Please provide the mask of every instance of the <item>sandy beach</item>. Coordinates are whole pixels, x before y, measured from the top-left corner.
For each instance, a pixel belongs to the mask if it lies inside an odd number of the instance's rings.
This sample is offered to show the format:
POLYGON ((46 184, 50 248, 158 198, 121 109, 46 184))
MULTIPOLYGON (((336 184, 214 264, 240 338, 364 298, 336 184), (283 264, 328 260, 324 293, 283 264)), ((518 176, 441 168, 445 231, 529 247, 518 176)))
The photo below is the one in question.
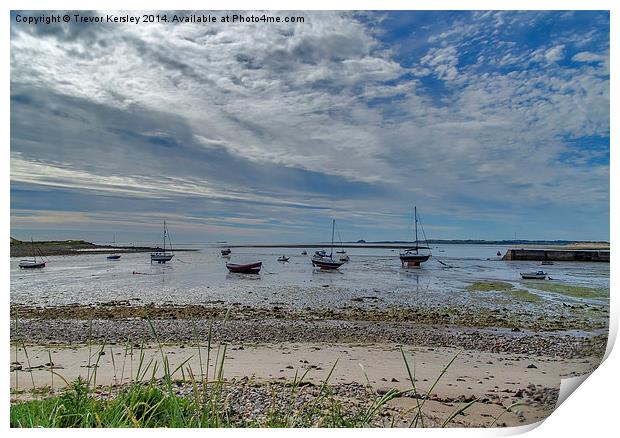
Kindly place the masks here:
POLYGON ((406 391, 389 402, 374 423, 379 426, 407 426, 417 402, 426 399, 424 413, 428 424, 437 426, 457 408, 473 401, 465 413, 452 421, 451 426, 490 426, 500 415, 499 426, 523 425, 541 420, 553 411, 562 379, 591 372, 599 363, 606 345, 606 334, 588 335, 563 331, 555 333, 518 329, 441 324, 423 324, 413 321, 371 320, 372 313, 365 313, 365 319, 332 319, 324 314, 282 315, 280 310, 226 311, 222 308, 211 308, 211 319, 200 319, 195 307, 175 306, 174 312, 164 306, 152 306, 148 312, 143 307, 118 305, 38 309, 14 308, 12 313, 22 315, 12 323, 11 384, 13 402, 54 394, 79 376, 85 379, 96 377, 98 397, 108 397, 136 376, 140 361, 154 367, 142 379, 162 378, 162 351, 172 370, 182 365, 173 377, 178 380, 176 390, 181 395, 190 393, 189 372, 200 377, 202 359, 203 377, 215 375, 215 358, 226 347, 223 375, 235 410, 245 418, 260 423, 271 406, 273 393, 285 393, 293 378, 307 372, 303 395, 311 400, 334 366, 328 384, 331 392, 353 410, 360 409, 392 390, 406 391), (401 349, 415 370, 416 392, 412 387, 401 349), (209 371, 204 368, 209 335, 213 346, 209 371), (445 367, 456 356, 454 361, 429 394, 429 389, 445 367), (98 319, 84 319, 84 315, 97 315, 98 319), (516 402, 520 406, 505 410, 516 402))

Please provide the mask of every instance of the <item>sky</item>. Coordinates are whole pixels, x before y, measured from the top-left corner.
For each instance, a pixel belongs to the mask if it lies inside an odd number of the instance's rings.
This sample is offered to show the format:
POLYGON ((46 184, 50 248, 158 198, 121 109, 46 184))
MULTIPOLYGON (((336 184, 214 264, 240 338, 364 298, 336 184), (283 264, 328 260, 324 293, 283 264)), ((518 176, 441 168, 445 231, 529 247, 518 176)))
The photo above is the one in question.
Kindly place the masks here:
MULTIPOLYGON (((604 11, 513 11, 269 12, 270 16, 303 16, 303 23, 88 23, 28 24, 16 21, 16 16, 41 16, 46 12, 11 12, 10 167, 11 189, 11 236, 21 239, 83 239, 99 242, 158 242, 164 218, 174 242, 292 243, 330 240, 332 218, 337 220, 337 240, 410 240, 415 204, 428 239, 522 239, 609 240, 610 166, 609 13, 604 11)), ((79 12, 89 16, 123 15, 127 12, 79 12)))

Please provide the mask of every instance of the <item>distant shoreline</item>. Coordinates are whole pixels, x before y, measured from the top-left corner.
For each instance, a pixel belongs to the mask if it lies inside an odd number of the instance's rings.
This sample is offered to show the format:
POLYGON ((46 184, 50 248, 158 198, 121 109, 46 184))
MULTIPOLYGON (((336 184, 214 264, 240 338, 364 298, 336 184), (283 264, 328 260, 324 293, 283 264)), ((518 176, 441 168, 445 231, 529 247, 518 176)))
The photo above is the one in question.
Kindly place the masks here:
MULTIPOLYGON (((112 252, 119 253, 128 253, 149 252, 161 250, 161 247, 139 246, 101 245, 81 240, 49 241, 38 241, 32 242, 20 241, 11 237, 10 257, 31 257, 34 251, 39 255, 47 256, 58 255, 103 254, 112 252)), ((429 240, 427 244, 484 245, 505 246, 511 248, 537 248, 575 250, 610 250, 610 243, 602 241, 570 241, 556 240, 550 241, 510 240, 496 241, 472 240, 429 240)), ((404 241, 359 241, 357 242, 344 242, 332 245, 336 248, 362 248, 397 249, 414 245, 414 242, 404 241)), ((322 248, 331 245, 327 242, 322 243, 240 244, 228 244, 221 241, 211 245, 218 247, 237 248, 322 248)), ((183 252, 200 250, 195 248, 174 248, 173 251, 183 252)))
MULTIPOLYGON (((593 241, 527 241, 523 240, 511 241, 458 240, 428 240, 428 244, 483 245, 504 246, 513 248, 517 247, 558 249, 605 250, 609 250, 610 246, 609 242, 593 241)), ((412 246, 416 242, 402 241, 370 241, 368 242, 345 242, 332 245, 336 248, 366 248, 395 249, 412 246)), ((235 248, 323 248, 330 245, 329 241, 324 243, 294 244, 217 244, 222 247, 235 248)))
MULTIPOLYGON (((10 257, 31 257, 36 252, 36 256, 72 255, 95 254, 108 254, 113 252, 118 254, 151 252, 156 251, 161 251, 162 249, 158 247, 136 246, 100 245, 95 244, 82 240, 50 241, 44 241, 26 242, 11 238, 10 253, 10 257)), ((197 251, 197 249, 173 248, 174 252, 197 251)))

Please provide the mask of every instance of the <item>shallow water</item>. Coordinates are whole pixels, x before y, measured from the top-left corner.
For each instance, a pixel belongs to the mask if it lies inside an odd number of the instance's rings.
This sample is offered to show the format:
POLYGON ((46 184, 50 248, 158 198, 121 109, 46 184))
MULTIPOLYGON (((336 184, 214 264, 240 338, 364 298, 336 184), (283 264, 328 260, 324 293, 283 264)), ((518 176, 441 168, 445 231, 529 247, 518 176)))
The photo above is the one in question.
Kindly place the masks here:
POLYGON ((418 268, 402 269, 398 257, 398 250, 367 248, 346 249, 351 261, 335 272, 323 272, 312 267, 310 259, 315 249, 307 249, 309 255, 301 256, 302 248, 234 248, 230 262, 244 263, 263 260, 263 269, 260 275, 251 276, 228 273, 218 247, 203 247, 197 252, 177 252, 172 262, 164 265, 151 264, 148 253, 123 254, 119 261, 110 261, 102 254, 85 254, 77 256, 52 256, 44 270, 19 271, 17 259, 11 259, 11 303, 44 306, 76 303, 86 304, 139 298, 131 304, 207 304, 220 303, 264 307, 278 306, 295 309, 327 307, 366 306, 377 308, 394 305, 452 306, 473 305, 488 308, 503 306, 542 312, 557 308, 560 303, 584 303, 608 305, 609 263, 558 262, 554 265, 541 267, 538 262, 500 261, 495 252, 504 253, 507 248, 488 245, 437 245, 432 248, 435 256, 418 268), (607 296, 595 299, 579 299, 537 290, 521 282, 519 272, 543 269, 556 281, 573 285, 601 288, 607 291, 607 296), (521 303, 498 292, 471 292, 466 289, 473 281, 506 281, 521 289, 526 289, 543 299, 537 305, 521 303), (282 263, 275 260, 282 255, 290 256, 290 262, 282 263), (446 269, 438 260, 453 267, 446 269))

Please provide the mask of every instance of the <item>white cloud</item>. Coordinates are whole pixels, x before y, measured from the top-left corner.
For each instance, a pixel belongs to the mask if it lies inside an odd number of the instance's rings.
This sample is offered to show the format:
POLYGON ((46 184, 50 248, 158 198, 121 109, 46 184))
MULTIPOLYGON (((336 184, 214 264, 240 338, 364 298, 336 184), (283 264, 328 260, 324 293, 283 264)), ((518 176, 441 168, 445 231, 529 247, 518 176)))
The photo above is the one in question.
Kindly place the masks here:
POLYGON ((553 47, 547 50, 544 55, 545 59, 549 62, 556 62, 561 60, 564 59, 564 50, 565 46, 562 44, 553 47))

